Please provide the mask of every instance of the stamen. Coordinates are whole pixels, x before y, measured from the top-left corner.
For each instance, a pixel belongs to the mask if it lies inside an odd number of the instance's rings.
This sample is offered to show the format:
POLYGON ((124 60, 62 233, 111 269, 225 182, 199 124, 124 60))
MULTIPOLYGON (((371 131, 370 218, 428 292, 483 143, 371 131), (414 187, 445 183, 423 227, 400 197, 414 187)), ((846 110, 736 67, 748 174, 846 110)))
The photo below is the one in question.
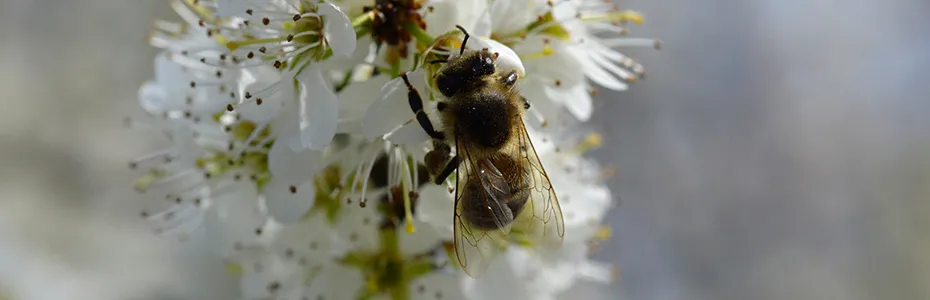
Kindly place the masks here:
MULTIPOLYGON (((407 176, 402 176, 402 195, 404 204, 405 218, 405 232, 412 233, 416 231, 416 229, 413 223, 413 215, 411 206, 410 194, 408 188, 409 184, 408 182, 409 180, 407 176)), ((404 164, 406 168, 406 161, 404 164)))
POLYGON ((645 18, 639 13, 627 10, 629 11, 619 11, 595 14, 587 15, 582 15, 580 18, 581 21, 585 21, 600 22, 606 21, 613 22, 632 22, 636 24, 642 24, 645 18))
POLYGON ((234 51, 239 48, 243 46, 274 43, 283 42, 287 41, 286 35, 285 37, 267 38, 246 40, 234 41, 227 41, 226 46, 230 51, 234 51))
POLYGON ((542 58, 550 55, 554 54, 554 50, 551 45, 546 44, 540 52, 530 53, 517 55, 519 56, 521 60, 530 60, 542 58))

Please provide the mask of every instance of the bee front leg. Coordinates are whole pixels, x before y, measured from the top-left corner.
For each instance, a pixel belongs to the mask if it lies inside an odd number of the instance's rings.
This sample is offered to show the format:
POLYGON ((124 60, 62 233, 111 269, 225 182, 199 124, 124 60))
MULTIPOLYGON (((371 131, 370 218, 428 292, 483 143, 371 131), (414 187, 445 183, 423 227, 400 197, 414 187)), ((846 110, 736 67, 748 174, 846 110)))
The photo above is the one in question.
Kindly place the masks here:
POLYGON ((435 130, 427 114, 423 110, 423 101, 421 96, 416 88, 412 86, 405 71, 401 76, 408 89, 408 102, 411 109, 414 113, 419 124, 431 138, 441 140, 445 139, 444 133, 435 130))

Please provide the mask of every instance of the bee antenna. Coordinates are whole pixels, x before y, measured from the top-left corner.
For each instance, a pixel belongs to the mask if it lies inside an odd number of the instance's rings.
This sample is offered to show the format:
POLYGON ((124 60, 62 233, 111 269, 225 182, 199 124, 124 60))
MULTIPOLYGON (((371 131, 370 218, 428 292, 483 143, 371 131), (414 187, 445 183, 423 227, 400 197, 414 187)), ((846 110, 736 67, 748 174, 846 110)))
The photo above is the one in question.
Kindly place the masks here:
POLYGON ((470 36, 468 32, 461 26, 460 25, 456 25, 457 28, 464 33, 465 36, 462 42, 462 44, 460 50, 460 54, 461 56, 464 52, 466 47, 466 44, 470 36))

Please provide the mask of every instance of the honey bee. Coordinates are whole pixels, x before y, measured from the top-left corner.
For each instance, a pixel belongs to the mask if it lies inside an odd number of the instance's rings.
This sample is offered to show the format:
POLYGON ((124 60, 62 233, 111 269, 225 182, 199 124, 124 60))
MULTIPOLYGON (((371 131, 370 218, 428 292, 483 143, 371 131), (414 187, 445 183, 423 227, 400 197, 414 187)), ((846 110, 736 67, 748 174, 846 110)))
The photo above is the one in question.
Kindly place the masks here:
POLYGON ((480 50, 465 50, 470 36, 464 28, 456 26, 464 35, 458 54, 430 62, 439 66, 431 82, 442 96, 436 106, 443 125, 443 131, 436 130, 423 108, 422 98, 416 88, 411 85, 405 73, 402 77, 408 89, 408 102, 420 125, 433 140, 433 148, 423 160, 434 177, 434 183, 442 185, 452 172, 456 173, 454 225, 454 247, 458 263, 469 276, 476 277, 488 267, 492 259, 512 242, 525 245, 552 247, 561 247, 564 231, 564 222, 556 194, 533 146, 522 118, 530 104, 515 88, 519 76, 515 70, 499 70, 496 61, 499 55, 485 48, 480 50))

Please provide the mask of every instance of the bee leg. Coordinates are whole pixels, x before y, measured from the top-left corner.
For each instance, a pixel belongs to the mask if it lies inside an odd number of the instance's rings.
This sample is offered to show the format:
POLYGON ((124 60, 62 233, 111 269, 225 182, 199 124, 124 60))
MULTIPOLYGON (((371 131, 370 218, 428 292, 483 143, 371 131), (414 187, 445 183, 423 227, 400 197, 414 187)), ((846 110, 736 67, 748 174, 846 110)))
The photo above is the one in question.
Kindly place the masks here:
POLYGON ((460 50, 460 54, 461 56, 464 52, 466 48, 466 44, 470 36, 470 35, 462 26, 458 25, 456 25, 457 28, 464 33, 464 36, 460 50))
POLYGON ((428 116, 423 110, 423 101, 417 89, 411 85, 407 76, 406 72, 401 75, 407 87, 408 91, 408 101, 411 109, 414 113, 419 124, 431 138, 441 140, 445 139, 444 133, 435 130, 428 116))
POLYGON ((459 164, 459 159, 457 155, 452 158, 435 179, 435 184, 442 185, 446 178, 451 175, 452 172, 456 170, 459 164))
POLYGON ((525 110, 530 108, 531 106, 529 102, 525 97, 521 96, 521 97, 524 107, 525 110))
POLYGON ((518 77, 516 73, 512 71, 506 75, 502 80, 502 83, 507 86, 513 86, 517 81, 518 77))

